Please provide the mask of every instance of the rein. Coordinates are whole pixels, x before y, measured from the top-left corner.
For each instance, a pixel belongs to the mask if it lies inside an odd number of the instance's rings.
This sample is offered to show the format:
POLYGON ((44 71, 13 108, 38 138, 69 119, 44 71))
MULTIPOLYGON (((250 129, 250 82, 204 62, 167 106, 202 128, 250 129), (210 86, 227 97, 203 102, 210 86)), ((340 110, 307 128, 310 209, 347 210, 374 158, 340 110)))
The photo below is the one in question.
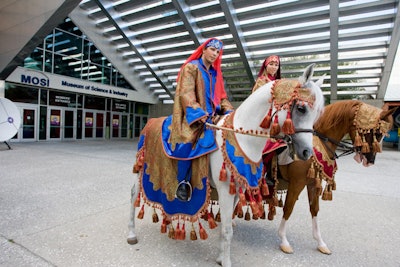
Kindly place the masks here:
MULTIPOLYGON (((221 130, 233 132, 240 134, 253 136, 258 137, 270 138, 279 139, 286 139, 284 140, 290 139, 291 141, 290 135, 276 136, 272 136, 269 134, 262 131, 245 130, 241 129, 234 129, 222 126, 219 126, 211 123, 205 122, 206 126, 212 128, 219 130, 221 130)), ((295 133, 314 133, 314 130, 310 129, 295 129, 295 133)))
POLYGON ((333 156, 334 158, 332 159, 336 159, 343 156, 349 155, 354 152, 355 152, 355 149, 353 145, 347 142, 343 141, 341 141, 339 142, 316 131, 313 131, 314 135, 315 135, 321 140, 322 140, 325 146, 333 156), (344 152, 339 155, 337 155, 335 151, 331 151, 333 150, 325 144, 328 142, 329 142, 344 150, 344 152))

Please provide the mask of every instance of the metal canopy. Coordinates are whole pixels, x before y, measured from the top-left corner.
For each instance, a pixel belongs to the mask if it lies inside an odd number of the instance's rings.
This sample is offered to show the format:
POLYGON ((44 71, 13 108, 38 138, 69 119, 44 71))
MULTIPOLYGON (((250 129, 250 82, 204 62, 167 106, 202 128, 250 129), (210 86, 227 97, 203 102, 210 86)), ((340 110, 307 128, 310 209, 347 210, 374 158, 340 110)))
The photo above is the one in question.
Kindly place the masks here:
MULTIPOLYGON (((223 71, 226 88, 231 101, 243 101, 250 93, 258 71, 265 57, 274 54, 280 55, 282 62, 282 77, 298 77, 308 64, 316 63, 315 78, 327 74, 323 89, 330 101, 344 98, 383 99, 389 79, 400 38, 399 24, 398 0, 357 1, 285 0, 270 1, 254 0, 221 0, 217 1, 201 0, 182 1, 178 0, 151 1, 146 0, 84 0, 69 16, 79 28, 85 28, 85 24, 95 25, 96 31, 84 32, 91 40, 98 40, 99 36, 107 41, 113 52, 120 56, 109 57, 115 60, 122 60, 127 69, 120 70, 132 86, 140 84, 146 88, 135 88, 156 97, 163 103, 172 103, 176 84, 176 77, 180 67, 186 59, 202 42, 211 37, 219 38, 224 42, 223 71)), ((121 62, 114 62, 110 60, 114 65, 121 66, 121 62)), ((106 58, 110 56, 102 51, 106 58)))

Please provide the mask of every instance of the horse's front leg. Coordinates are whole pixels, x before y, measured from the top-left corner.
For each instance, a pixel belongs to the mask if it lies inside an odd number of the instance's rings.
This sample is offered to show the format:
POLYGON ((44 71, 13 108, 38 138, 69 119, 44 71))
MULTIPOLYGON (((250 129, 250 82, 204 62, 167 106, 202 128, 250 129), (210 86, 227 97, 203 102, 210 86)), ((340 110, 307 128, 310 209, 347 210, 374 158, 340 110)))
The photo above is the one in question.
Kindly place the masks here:
POLYGON ((317 218, 317 216, 319 209, 319 194, 317 197, 315 186, 315 184, 311 184, 307 186, 308 197, 310 205, 310 212, 312 216, 312 229, 313 237, 318 243, 318 249, 321 253, 330 255, 332 253, 331 252, 322 238, 317 218))
POLYGON ((225 267, 230 267, 231 265, 230 250, 233 233, 232 220, 234 201, 235 196, 229 193, 229 182, 223 182, 217 181, 217 189, 219 198, 219 202, 221 214, 221 225, 220 223, 221 228, 220 245, 220 253, 217 259, 217 263, 225 267))
POLYGON ((305 179, 298 178, 294 179, 290 179, 287 193, 284 205, 283 212, 283 216, 279 228, 278 233, 281 239, 280 249, 284 252, 289 254, 293 253, 293 249, 288 240, 286 235, 287 229, 287 222, 292 212, 296 202, 301 192, 304 188, 306 184, 305 183, 305 179))
POLYGON ((135 206, 134 204, 139 192, 139 185, 138 181, 139 174, 137 173, 133 173, 134 178, 134 182, 131 191, 130 211, 129 221, 128 225, 129 233, 128 232, 127 242, 132 245, 138 243, 137 237, 135 233, 135 206))

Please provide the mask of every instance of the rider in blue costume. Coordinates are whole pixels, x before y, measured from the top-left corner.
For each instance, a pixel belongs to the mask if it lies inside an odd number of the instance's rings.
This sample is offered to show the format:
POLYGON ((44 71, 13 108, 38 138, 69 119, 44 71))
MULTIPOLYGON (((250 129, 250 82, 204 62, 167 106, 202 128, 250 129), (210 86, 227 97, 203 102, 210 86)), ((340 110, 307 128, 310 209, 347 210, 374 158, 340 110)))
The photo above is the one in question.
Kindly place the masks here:
POLYGON ((233 108, 227 97, 224 87, 223 79, 221 69, 221 60, 223 48, 222 42, 216 38, 211 38, 201 45, 186 61, 182 66, 178 75, 173 110, 173 114, 164 121, 162 135, 164 146, 164 151, 170 158, 174 158, 179 160, 178 166, 179 170, 178 180, 188 182, 190 179, 190 174, 191 160, 208 154, 218 149, 215 139, 214 131, 205 127, 206 122, 212 123, 213 118, 218 115, 223 115, 232 112, 233 108))

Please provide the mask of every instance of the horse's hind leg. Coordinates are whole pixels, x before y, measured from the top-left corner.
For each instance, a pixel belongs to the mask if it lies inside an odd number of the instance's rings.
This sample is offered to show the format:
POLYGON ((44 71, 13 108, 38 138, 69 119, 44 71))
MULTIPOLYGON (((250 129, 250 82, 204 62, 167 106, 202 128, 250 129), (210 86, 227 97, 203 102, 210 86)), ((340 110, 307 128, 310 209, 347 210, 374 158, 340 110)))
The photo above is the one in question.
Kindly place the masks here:
POLYGON ((133 173, 134 179, 134 183, 131 190, 131 192, 130 213, 128 227, 129 231, 127 239, 127 242, 132 245, 138 243, 137 237, 135 233, 135 206, 134 204, 139 192, 139 185, 138 180, 139 174, 137 173, 133 173))
POLYGON ((316 192, 315 185, 311 184, 307 186, 308 197, 310 205, 310 212, 312 216, 312 227, 313 237, 318 243, 318 249, 321 253, 326 254, 331 254, 331 252, 322 238, 317 218, 317 216, 319 209, 319 196, 316 196, 316 192))

